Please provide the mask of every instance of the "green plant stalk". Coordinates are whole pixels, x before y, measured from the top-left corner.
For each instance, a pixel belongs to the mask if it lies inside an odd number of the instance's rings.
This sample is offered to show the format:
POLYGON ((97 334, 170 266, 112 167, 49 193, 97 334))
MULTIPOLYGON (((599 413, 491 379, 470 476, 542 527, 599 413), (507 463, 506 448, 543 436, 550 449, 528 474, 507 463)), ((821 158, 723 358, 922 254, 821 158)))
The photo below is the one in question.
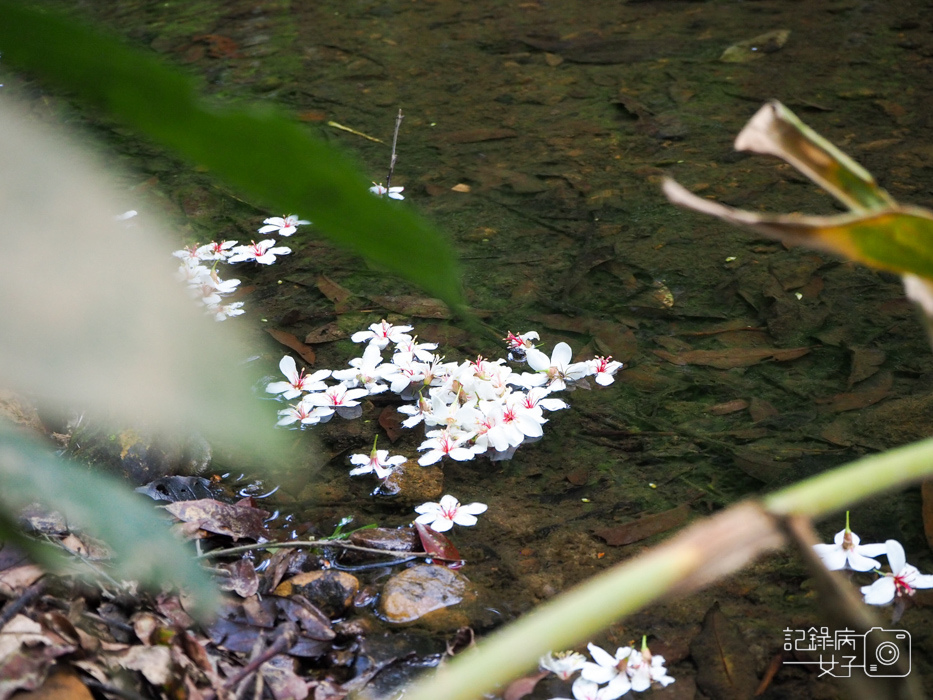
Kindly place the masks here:
POLYGON ((867 498, 933 476, 933 438, 865 458, 804 481, 762 499, 760 506, 743 502, 687 528, 671 540, 580 585, 496 633, 412 687, 405 695, 406 700, 473 700, 531 668, 541 655, 579 645, 613 622, 672 592, 688 593, 738 569, 782 539, 778 519, 792 515, 818 518, 851 506, 867 498))

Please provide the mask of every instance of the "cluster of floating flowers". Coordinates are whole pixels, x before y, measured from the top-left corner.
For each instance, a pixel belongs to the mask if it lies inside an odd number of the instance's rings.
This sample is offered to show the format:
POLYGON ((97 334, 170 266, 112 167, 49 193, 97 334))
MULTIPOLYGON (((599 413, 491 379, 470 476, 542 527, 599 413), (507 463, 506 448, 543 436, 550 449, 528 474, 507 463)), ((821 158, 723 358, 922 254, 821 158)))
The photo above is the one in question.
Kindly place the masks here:
MULTIPOLYGON (((217 267, 220 262, 232 264, 251 261, 265 265, 273 264, 278 256, 290 254, 291 248, 275 245, 275 239, 266 239, 258 242, 252 241, 247 245, 238 245, 237 241, 224 240, 200 246, 196 244, 172 253, 182 261, 175 278, 186 283, 190 294, 206 307, 206 311, 219 321, 244 313, 243 302, 233 302, 223 303, 224 298, 232 294, 240 283, 239 279, 221 280, 217 272, 217 267)), ((276 232, 282 236, 292 236, 299 226, 311 223, 294 215, 283 217, 272 217, 264 220, 264 225, 258 229, 259 233, 266 234, 276 232)))
POLYGON ((850 530, 849 523, 849 513, 846 512, 846 527, 835 535, 834 544, 814 544, 814 549, 828 569, 835 570, 848 569, 859 572, 873 571, 880 576, 872 584, 860 587, 865 603, 872 605, 885 605, 895 600, 902 601, 913 594, 917 588, 933 588, 933 575, 920 574, 917 568, 907 563, 904 548, 898 541, 890 539, 883 543, 861 544, 859 536, 850 530), (890 569, 890 572, 881 572, 879 561, 872 557, 886 555, 890 569))
MULTIPOLYGON (((568 680, 579 671, 580 675, 572 684, 571 690, 575 700, 615 700, 631 691, 644 692, 654 683, 665 687, 676 680, 667 674, 663 656, 652 654, 648 648, 645 636, 640 650, 627 646, 618 648, 614 656, 605 650, 593 644, 587 644, 593 661, 588 661, 584 655, 574 652, 549 653, 540 659, 541 668, 553 673, 562 680, 568 680)), ((554 698, 551 700, 567 700, 562 698, 554 698)))
MULTIPOLYGON (((334 414, 347 419, 361 415, 360 398, 392 390, 411 403, 397 409, 408 416, 401 424, 408 429, 423 423, 427 434, 418 449, 423 454, 417 462, 422 466, 434 465, 445 457, 463 462, 485 454, 493 460, 510 459, 517 447, 543 435, 544 412, 568 408, 568 404, 550 394, 584 384, 586 376, 593 376, 599 385, 609 385, 623 364, 605 356, 573 364, 571 346, 561 341, 554 348, 550 357, 533 345, 540 338, 536 332, 508 336, 509 357, 515 361, 526 361, 533 372, 514 372, 504 359, 448 362, 434 353, 437 344, 420 342, 409 334, 412 326, 394 326, 385 320, 351 336, 352 341, 367 344, 362 356, 349 360, 349 370, 319 370, 309 375, 298 371, 294 359, 286 354, 278 364, 287 381, 271 382, 265 390, 287 400, 302 398, 279 413, 278 426, 308 426, 329 421, 334 414), (391 344, 393 348, 391 361, 384 361, 383 352, 391 344), (338 383, 328 386, 323 380, 330 378, 338 383)), ((379 479, 386 479, 394 468, 407 461, 403 456, 391 456, 374 445, 371 454, 352 455, 353 475, 374 472, 379 479)))
MULTIPOLYGON (((251 261, 264 265, 272 265, 278 256, 286 255, 292 252, 288 247, 275 245, 276 240, 271 238, 239 246, 237 241, 224 240, 203 245, 193 245, 172 253, 182 261, 175 278, 186 283, 191 296, 199 301, 217 321, 223 321, 230 317, 244 314, 243 302, 222 303, 224 298, 235 292, 240 279, 221 280, 217 273, 217 267, 220 262, 233 264, 251 261)), ((282 217, 269 217, 257 231, 261 234, 276 234, 285 237, 295 234, 299 225, 309 225, 310 221, 300 219, 296 214, 282 217)), ((388 187, 375 183, 368 190, 375 195, 403 201, 403 187, 388 187)), ((116 217, 120 222, 137 215, 135 210, 116 217)))

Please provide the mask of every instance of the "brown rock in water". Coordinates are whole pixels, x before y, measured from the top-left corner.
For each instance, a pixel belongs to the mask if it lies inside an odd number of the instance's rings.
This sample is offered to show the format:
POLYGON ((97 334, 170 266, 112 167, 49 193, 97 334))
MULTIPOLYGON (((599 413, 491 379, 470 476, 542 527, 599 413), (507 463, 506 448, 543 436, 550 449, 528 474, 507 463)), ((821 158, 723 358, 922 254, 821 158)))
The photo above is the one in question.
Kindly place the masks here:
POLYGON ((351 606, 360 586, 358 579, 348 573, 336 570, 326 570, 301 573, 281 583, 274 591, 275 595, 286 597, 296 594, 300 594, 331 618, 340 617, 351 606))
POLYGON ((436 466, 422 467, 414 460, 410 460, 396 468, 383 483, 379 490, 381 494, 398 497, 403 503, 419 504, 429 501, 435 501, 443 494, 443 472, 441 468, 436 466))
POLYGON ((466 599, 471 600, 477 596, 468 579, 461 574, 444 566, 436 565, 418 565, 396 574, 387 581, 381 595, 378 607, 379 614, 386 621, 392 624, 405 624, 414 622, 433 612, 455 605, 466 599))

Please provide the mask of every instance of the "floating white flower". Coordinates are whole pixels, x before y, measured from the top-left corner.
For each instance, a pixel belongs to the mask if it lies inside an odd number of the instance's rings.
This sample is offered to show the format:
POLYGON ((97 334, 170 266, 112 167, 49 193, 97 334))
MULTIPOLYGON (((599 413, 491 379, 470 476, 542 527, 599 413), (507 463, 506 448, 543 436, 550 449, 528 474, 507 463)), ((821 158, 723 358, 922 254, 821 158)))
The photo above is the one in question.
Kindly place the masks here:
POLYGON ((631 689, 637 692, 642 692, 648 689, 652 683, 658 683, 665 687, 676 680, 667 674, 664 657, 659 655, 652 654, 647 646, 646 637, 643 637, 641 650, 632 652, 627 661, 626 670, 631 680, 631 689))
POLYGON ((327 388, 322 380, 332 375, 330 370, 319 370, 310 375, 305 375, 304 370, 298 371, 294 357, 286 355, 280 360, 279 369, 288 381, 271 382, 266 388, 267 393, 281 394, 282 398, 289 400, 298 396, 303 392, 314 392, 323 391, 327 388))
POLYGON ((589 373, 595 374, 595 381, 602 386, 607 386, 614 382, 614 374, 623 367, 623 363, 612 360, 611 356, 604 357, 599 356, 587 362, 589 373))
POLYGON ((414 522, 425 524, 438 532, 444 532, 450 530, 454 524, 465 526, 474 526, 477 522, 476 515, 483 513, 488 509, 486 504, 476 502, 465 505, 461 505, 453 495, 444 495, 439 503, 431 502, 425 503, 415 508, 416 512, 420 514, 414 522))
POLYGON ((226 261, 230 263, 237 263, 251 260, 261 264, 269 265, 275 262, 276 256, 290 254, 292 249, 285 247, 274 247, 276 242, 272 239, 267 239, 257 243, 252 241, 249 245, 236 246, 231 251, 232 255, 226 261))
POLYGON ((287 237, 296 233, 298 225, 307 225, 312 222, 299 219, 297 215, 289 215, 285 217, 271 217, 264 220, 265 225, 258 229, 258 233, 270 233, 274 232, 287 237))
POLYGON ((601 698, 611 699, 620 697, 631 689, 632 685, 627 671, 628 661, 634 650, 630 647, 618 647, 614 657, 602 648, 590 643, 587 647, 594 661, 585 663, 581 672, 581 678, 601 685, 609 684, 600 691, 604 693, 601 698))
POLYGON ((540 657, 539 664, 542 669, 549 671, 562 680, 569 680, 575 673, 581 669, 586 662, 586 657, 579 653, 571 651, 552 653, 540 657))
POLYGON ((407 332, 412 330, 412 326, 394 326, 383 319, 381 322, 370 325, 368 330, 355 333, 351 336, 351 340, 356 343, 367 342, 377 345, 381 349, 385 348, 389 342, 398 343, 411 339, 407 332))
POLYGON ((833 544, 820 544, 814 545, 814 550, 829 570, 839 570, 847 567, 855 571, 870 571, 879 567, 879 562, 872 558, 887 553, 886 545, 881 543, 860 545, 860 537, 849 529, 849 511, 846 515, 846 527, 835 535, 833 544))
POLYGON ((404 187, 398 186, 387 188, 383 185, 377 183, 373 183, 373 186, 369 188, 370 192, 378 196, 387 196, 390 198, 397 200, 403 200, 404 196, 400 193, 404 190, 404 187))
POLYGON ((404 456, 398 455, 390 457, 388 450, 377 450, 376 445, 376 441, 374 439, 373 449, 369 455, 363 454, 355 454, 350 456, 351 463, 358 466, 350 471, 351 476, 374 472, 379 479, 386 479, 392 472, 394 468, 408 461, 404 456))
POLYGON ((933 575, 923 575, 913 566, 906 563, 906 556, 902 545, 897 540, 887 540, 885 544, 887 556, 891 571, 882 576, 869 586, 862 586, 861 591, 867 604, 876 605, 885 605, 893 601, 897 597, 912 596, 916 588, 933 588, 933 575))
POLYGON ((526 358, 529 366, 545 377, 538 383, 544 383, 552 391, 559 391, 567 388, 567 384, 581 379, 590 372, 586 362, 572 363, 572 349, 566 342, 560 342, 555 345, 550 358, 542 352, 536 348, 529 348, 526 352, 526 358))
POLYGON ((429 450, 417 462, 422 466, 428 466, 440 461, 442 457, 447 456, 458 461, 467 461, 474 458, 474 452, 470 449, 462 446, 463 442, 470 437, 468 433, 461 437, 455 437, 448 429, 431 431, 426 434, 428 438, 418 447, 419 451, 429 450))

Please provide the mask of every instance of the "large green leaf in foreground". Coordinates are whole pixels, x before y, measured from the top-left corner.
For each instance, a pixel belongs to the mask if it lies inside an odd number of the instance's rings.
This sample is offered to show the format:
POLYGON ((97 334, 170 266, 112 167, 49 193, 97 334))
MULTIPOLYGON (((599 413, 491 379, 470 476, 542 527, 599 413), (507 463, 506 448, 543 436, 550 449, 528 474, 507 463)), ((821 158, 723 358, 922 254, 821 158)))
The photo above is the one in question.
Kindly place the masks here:
POLYGON ((455 308, 462 306, 458 267, 449 243, 431 226, 403 206, 394 206, 367 193, 366 181, 347 158, 329 145, 311 137, 304 128, 272 108, 232 111, 211 108, 198 99, 192 80, 146 53, 129 48, 113 38, 51 13, 0 0, 0 49, 5 63, 36 73, 49 82, 76 92, 80 96, 239 188, 244 194, 278 214, 296 213, 311 218, 317 227, 335 242, 408 279, 455 308))
MULTIPOLYGON (((115 579, 135 580, 145 585, 157 587, 166 584, 183 585, 184 592, 191 596, 200 612, 207 612, 217 605, 219 594, 207 575, 155 514, 152 502, 128 490, 124 484, 112 478, 90 472, 87 468, 58 458, 11 428, 0 422, 0 473, 2 480, 0 491, 0 512, 13 513, 36 500, 62 513, 72 527, 79 528, 106 540, 113 553, 111 573, 115 579)), ((0 540, 4 539, 3 527, 0 523, 0 540)))

